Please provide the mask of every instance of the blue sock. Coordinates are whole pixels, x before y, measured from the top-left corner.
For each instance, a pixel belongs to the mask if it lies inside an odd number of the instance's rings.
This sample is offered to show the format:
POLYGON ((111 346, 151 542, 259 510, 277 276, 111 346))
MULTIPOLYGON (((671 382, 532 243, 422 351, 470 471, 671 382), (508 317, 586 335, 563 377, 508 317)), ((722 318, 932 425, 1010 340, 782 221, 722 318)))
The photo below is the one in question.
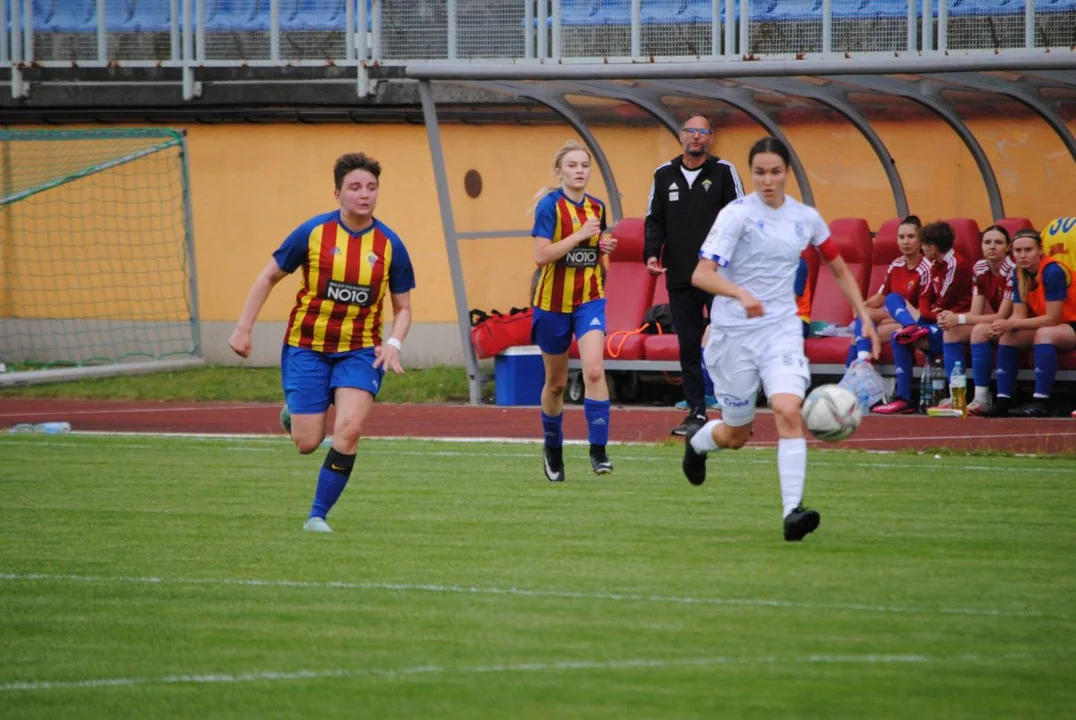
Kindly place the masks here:
POLYGON ((610 409, 610 404, 609 400, 599 401, 584 399, 584 411, 588 427, 588 438, 591 445, 599 445, 604 446, 608 444, 610 409))
POLYGON ((902 326, 914 325, 916 322, 907 308, 907 302, 905 298, 897 293, 891 293, 885 297, 884 305, 891 317, 902 326))
POLYGON ((872 350, 872 345, 870 339, 863 336, 862 323, 862 319, 857 317, 854 322, 853 326, 854 338, 853 345, 848 354, 846 365, 851 363, 857 356, 859 352, 865 352, 870 353, 872 350))
POLYGON ((999 344, 997 355, 997 393, 999 397, 1012 397, 1017 375, 1019 358, 1018 349, 1014 346, 999 344))
POLYGON ((858 353, 857 341, 850 345, 846 356, 846 360, 845 364, 847 368, 857 357, 858 353))
POLYGON ((347 484, 354 465, 355 455, 347 455, 340 453, 334 448, 330 448, 318 476, 316 491, 311 510, 310 517, 326 518, 328 514, 339 498, 347 484))
POLYGON ((704 360, 701 361, 704 384, 704 391, 706 396, 714 396, 714 387, 712 379, 706 366, 704 360))
POLYGON ((1054 345, 1046 343, 1033 345, 1034 373, 1034 396, 1044 398, 1050 398, 1057 370, 1057 351, 1054 345))
POLYGON ((914 358, 914 349, 909 345, 903 345, 894 341, 891 344, 894 357, 894 363, 896 370, 896 396, 910 403, 912 396, 912 381, 914 358))
POLYGON ((965 359, 963 342, 946 342, 943 346, 943 359, 947 381, 952 375, 955 363, 959 361, 963 364, 965 359))
POLYGON ((990 383, 993 369, 993 349, 991 343, 987 342, 971 343, 972 367, 972 374, 975 387, 988 387, 990 383))
POLYGON ((553 448, 558 448, 563 446, 563 414, 551 417, 542 412, 541 416, 545 446, 553 448))

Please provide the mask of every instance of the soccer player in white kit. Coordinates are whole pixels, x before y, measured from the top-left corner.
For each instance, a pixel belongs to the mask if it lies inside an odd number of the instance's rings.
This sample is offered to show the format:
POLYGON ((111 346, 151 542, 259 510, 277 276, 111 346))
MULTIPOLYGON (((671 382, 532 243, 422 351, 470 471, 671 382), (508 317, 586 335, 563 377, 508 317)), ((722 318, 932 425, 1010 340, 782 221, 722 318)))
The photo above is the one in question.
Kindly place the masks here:
POLYGON ((800 410, 810 378, 793 287, 800 254, 809 245, 815 246, 863 323, 863 336, 870 339, 875 359, 880 351, 879 339, 858 284, 841 257, 825 223, 817 211, 784 194, 790 159, 788 148, 777 138, 765 137, 752 147, 748 157, 755 191, 722 209, 701 249, 699 261, 691 279, 694 286, 714 295, 711 313, 711 336, 703 357, 722 408, 722 418, 689 428, 682 468, 686 476, 694 486, 705 482, 707 452, 741 448, 751 435, 760 380, 774 414, 779 437, 777 462, 782 496, 785 540, 798 541, 818 527, 821 514, 802 505, 806 468, 806 444, 800 410))

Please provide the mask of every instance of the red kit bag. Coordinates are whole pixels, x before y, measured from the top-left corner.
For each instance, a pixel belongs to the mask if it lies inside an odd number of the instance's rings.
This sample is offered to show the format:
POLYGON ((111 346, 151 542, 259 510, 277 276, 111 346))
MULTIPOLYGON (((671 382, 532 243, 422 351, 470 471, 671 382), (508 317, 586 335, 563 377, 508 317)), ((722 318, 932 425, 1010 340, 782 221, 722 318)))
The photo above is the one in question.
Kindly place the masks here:
POLYGON ((486 313, 485 311, 472 309, 469 314, 472 327, 471 336, 472 343, 479 358, 491 358, 509 347, 531 344, 532 309, 512 308, 508 314, 503 314, 496 310, 486 313))

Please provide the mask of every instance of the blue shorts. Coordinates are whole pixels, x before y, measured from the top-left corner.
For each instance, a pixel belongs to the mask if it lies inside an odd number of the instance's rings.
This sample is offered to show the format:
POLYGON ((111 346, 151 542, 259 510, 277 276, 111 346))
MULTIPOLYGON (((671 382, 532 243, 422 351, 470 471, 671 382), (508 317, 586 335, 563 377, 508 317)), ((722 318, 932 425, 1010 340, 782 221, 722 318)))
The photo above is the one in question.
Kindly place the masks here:
POLYGON ((356 388, 377 396, 385 369, 372 367, 376 356, 373 348, 335 353, 326 353, 284 344, 281 355, 281 378, 287 406, 293 414, 318 414, 326 412, 333 399, 333 389, 340 387, 356 388))
POLYGON ((564 354, 569 349, 573 333, 577 339, 590 331, 599 330, 605 332, 605 314, 606 300, 602 298, 582 304, 569 313, 552 312, 534 308, 532 320, 532 341, 537 344, 542 352, 552 355, 564 354))

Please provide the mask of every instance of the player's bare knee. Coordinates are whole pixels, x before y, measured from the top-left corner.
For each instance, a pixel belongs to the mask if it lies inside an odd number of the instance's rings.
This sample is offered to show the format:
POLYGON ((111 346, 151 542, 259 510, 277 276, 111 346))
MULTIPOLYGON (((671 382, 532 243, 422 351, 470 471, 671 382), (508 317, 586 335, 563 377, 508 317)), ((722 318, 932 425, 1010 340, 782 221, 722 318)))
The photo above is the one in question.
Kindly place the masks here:
POLYGON ((324 438, 306 437, 293 437, 292 439, 299 453, 303 455, 311 454, 319 448, 321 443, 324 438))
POLYGON ((972 330, 970 338, 970 343, 979 343, 988 342, 990 339, 990 325, 986 323, 975 324, 972 330))
POLYGON ((1058 335, 1057 330, 1059 329, 1056 326, 1052 327, 1041 327, 1036 330, 1033 337, 1033 344, 1054 344, 1058 335))
POLYGON ((545 384, 545 388, 547 392, 555 396, 560 396, 565 392, 567 384, 566 378, 547 378, 545 384))
POLYGON ((346 449, 354 448, 357 444, 361 435, 361 423, 348 423, 334 428, 334 446, 346 449))
POLYGON ((602 366, 584 368, 583 372, 584 378, 584 382, 588 385, 596 385, 603 382, 605 378, 604 369, 602 366))
POLYGON ((802 425, 801 402, 789 395, 781 395, 770 402, 779 436, 784 437, 798 437, 803 433, 802 425))

